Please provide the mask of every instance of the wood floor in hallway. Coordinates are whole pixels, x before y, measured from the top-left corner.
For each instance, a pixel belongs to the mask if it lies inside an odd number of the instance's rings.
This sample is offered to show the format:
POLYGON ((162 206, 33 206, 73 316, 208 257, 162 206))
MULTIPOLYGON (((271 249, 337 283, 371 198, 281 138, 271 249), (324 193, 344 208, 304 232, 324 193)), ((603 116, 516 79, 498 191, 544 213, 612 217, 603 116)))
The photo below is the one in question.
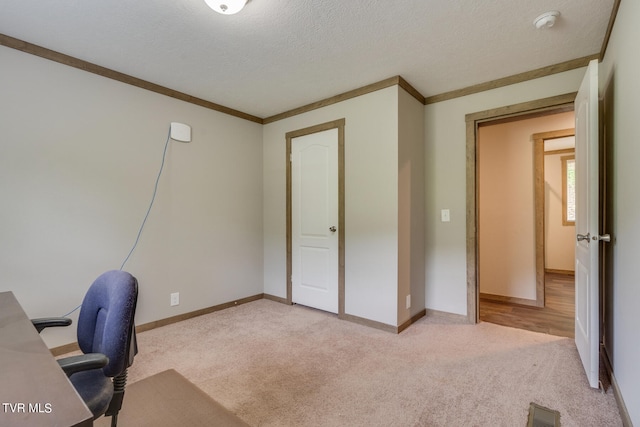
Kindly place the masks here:
POLYGON ((573 338, 574 334, 575 290, 574 276, 554 273, 546 273, 545 278, 545 307, 542 308, 494 301, 482 298, 480 300, 480 320, 488 322, 532 331, 573 338))

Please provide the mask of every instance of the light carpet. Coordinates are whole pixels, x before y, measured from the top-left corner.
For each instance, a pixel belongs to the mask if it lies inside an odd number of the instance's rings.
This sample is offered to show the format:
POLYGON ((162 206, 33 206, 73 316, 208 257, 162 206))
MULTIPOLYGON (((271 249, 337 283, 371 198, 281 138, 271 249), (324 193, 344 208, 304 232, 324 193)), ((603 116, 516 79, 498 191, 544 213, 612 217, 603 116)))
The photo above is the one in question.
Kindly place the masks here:
POLYGON ((300 306, 289 306, 268 300, 253 302, 138 334, 140 352, 130 370, 130 380, 134 382, 167 369, 175 369, 226 408, 252 426, 526 426, 530 402, 559 411, 562 426, 622 426, 612 391, 602 393, 589 387, 573 340, 486 323, 476 325, 452 324, 437 318, 423 318, 398 335, 340 320, 334 315, 300 306))

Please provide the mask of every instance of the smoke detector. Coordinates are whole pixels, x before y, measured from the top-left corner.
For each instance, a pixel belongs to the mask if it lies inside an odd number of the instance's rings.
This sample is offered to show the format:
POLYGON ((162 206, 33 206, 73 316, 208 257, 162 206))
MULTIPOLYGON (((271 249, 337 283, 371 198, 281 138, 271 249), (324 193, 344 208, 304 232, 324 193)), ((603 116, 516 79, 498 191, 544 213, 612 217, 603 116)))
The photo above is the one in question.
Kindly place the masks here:
POLYGON ((533 25, 538 29, 547 28, 551 28, 555 23, 557 19, 560 15, 560 12, 556 11, 550 11, 545 13, 544 13, 539 16, 533 21, 533 25))

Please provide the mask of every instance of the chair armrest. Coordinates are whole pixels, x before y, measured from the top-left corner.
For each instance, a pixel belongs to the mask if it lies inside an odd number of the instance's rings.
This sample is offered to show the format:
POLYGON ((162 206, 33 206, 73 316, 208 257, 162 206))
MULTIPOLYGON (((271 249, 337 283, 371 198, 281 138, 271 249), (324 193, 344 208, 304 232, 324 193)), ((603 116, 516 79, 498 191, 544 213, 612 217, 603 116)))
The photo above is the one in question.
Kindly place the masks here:
POLYGON ((81 355, 66 357, 68 358, 58 359, 58 363, 68 377, 77 372, 102 368, 108 364, 109 360, 107 356, 101 353, 89 353, 81 355))
POLYGON ((63 317, 54 317, 50 318, 43 318, 31 319, 31 321, 39 333, 44 329, 48 327, 53 327, 68 326, 72 324, 72 319, 63 317))

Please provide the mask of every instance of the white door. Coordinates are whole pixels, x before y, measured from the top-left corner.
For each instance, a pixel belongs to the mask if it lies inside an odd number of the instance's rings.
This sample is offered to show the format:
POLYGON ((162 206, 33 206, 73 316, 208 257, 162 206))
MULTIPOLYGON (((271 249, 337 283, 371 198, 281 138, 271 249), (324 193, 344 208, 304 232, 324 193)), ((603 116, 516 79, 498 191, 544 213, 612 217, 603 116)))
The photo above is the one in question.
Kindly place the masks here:
POLYGON ((598 388, 599 378, 599 271, 599 206, 598 119, 598 62, 591 61, 575 101, 575 115, 576 125, 575 129, 576 193, 576 211, 575 292, 575 342, 591 387, 598 388))
POLYGON ((331 312, 338 314, 338 129, 332 129, 291 139, 291 150, 292 249, 292 302, 331 312))

